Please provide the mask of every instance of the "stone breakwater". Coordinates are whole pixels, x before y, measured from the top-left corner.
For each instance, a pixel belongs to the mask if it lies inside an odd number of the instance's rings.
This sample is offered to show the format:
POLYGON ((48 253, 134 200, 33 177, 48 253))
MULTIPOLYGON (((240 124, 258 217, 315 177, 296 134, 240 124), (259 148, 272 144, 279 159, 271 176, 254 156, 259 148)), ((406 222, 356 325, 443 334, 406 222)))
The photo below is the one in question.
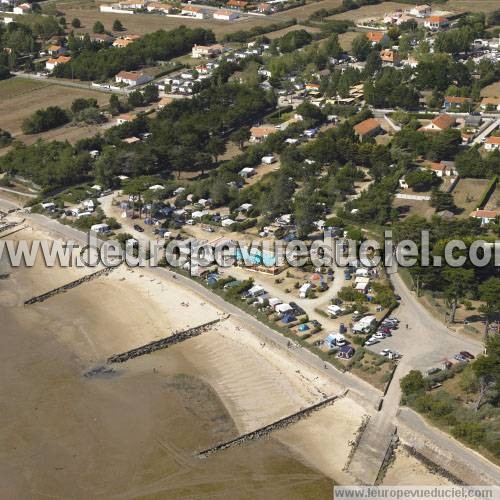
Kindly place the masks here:
POLYGON ((164 349, 170 346, 187 340, 197 336, 211 329, 216 324, 222 320, 216 318, 215 320, 175 333, 168 337, 148 343, 148 344, 132 349, 123 353, 117 354, 112 356, 107 359, 107 363, 123 363, 131 359, 141 356, 149 354, 158 350, 164 349))
POLYGON ((203 450, 197 454, 197 458, 206 458, 211 455, 232 447, 242 445, 248 442, 262 438, 276 431, 283 429, 308 417, 313 413, 327 406, 344 397, 348 391, 345 391, 343 394, 330 397, 297 412, 258 429, 240 436, 231 440, 218 444, 213 447, 203 450))
POLYGON ((29 305, 37 303, 42 302, 56 295, 76 287, 84 283, 89 282, 102 276, 106 276, 116 269, 116 267, 110 267, 95 272, 73 281, 66 284, 62 286, 49 291, 37 296, 32 297, 24 302, 24 305, 29 305))

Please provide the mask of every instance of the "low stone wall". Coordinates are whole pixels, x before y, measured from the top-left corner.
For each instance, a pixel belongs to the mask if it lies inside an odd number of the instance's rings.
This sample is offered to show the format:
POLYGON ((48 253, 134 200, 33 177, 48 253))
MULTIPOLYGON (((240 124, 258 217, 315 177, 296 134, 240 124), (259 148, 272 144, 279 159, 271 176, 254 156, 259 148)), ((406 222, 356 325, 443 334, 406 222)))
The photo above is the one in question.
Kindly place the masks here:
POLYGON ((170 336, 147 344, 122 353, 111 356, 107 359, 107 363, 123 363, 131 359, 148 354, 163 349, 167 348, 172 345, 176 344, 197 336, 209 330, 214 325, 220 321, 220 319, 216 319, 206 323, 174 334, 170 336))
POLYGON ((36 303, 42 302, 58 294, 66 291, 76 287, 82 284, 93 280, 102 276, 106 276, 116 269, 116 267, 111 267, 100 270, 59 287, 49 291, 41 295, 33 297, 25 301, 23 305, 30 305, 36 303))
POLYGON ((248 442, 259 439, 268 435, 275 431, 287 428, 289 426, 309 416, 314 412, 319 410, 326 406, 330 405, 347 394, 347 390, 341 395, 327 398, 322 401, 272 423, 256 430, 242 435, 236 438, 219 444, 198 453, 198 458, 206 458, 213 454, 235 446, 239 446, 248 442))

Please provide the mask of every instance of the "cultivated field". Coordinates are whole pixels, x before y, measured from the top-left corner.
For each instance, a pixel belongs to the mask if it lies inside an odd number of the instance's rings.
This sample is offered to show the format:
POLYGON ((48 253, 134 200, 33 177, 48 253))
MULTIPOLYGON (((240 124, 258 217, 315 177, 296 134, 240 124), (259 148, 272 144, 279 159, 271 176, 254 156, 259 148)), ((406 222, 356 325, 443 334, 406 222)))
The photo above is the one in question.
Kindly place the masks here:
POLYGON ((406 4, 394 2, 385 2, 381 4, 364 6, 358 9, 331 16, 326 19, 335 20, 349 20, 356 21, 360 19, 374 16, 381 17, 384 13, 393 11, 399 9, 411 9, 411 4, 406 4))
POLYGON ((496 82, 486 87, 484 87, 481 91, 481 96, 484 97, 500 97, 500 82, 496 82))
POLYGON ((21 127, 23 120, 39 109, 51 106, 69 107, 76 98, 96 98, 101 105, 109 100, 109 95, 95 91, 62 86, 45 80, 41 81, 26 79, 16 77, 0 82, 0 122, 0 127, 7 130, 15 135, 21 134, 21 127))
POLYGON ((490 181, 486 179, 460 179, 452 192, 456 206, 463 209, 461 216, 464 217, 468 217, 473 210, 477 208, 477 204, 480 198, 486 189, 490 181))
POLYGON ((307 19, 311 14, 318 10, 323 9, 329 9, 337 7, 342 4, 342 0, 323 0, 318 2, 313 1, 302 6, 274 14, 268 17, 275 21, 278 19, 282 20, 287 19, 295 18, 299 21, 307 19))
POLYGON ((162 29, 167 30, 173 29, 183 25, 193 28, 197 27, 201 27, 212 30, 218 39, 229 33, 241 30, 247 30, 255 26, 263 26, 276 23, 276 19, 271 16, 263 17, 252 17, 239 20, 233 22, 219 21, 211 19, 199 20, 186 18, 182 19, 152 14, 130 14, 103 13, 94 8, 79 8, 71 5, 66 8, 62 9, 66 18, 69 22, 75 17, 79 18, 82 23, 82 28, 78 32, 90 32, 94 23, 99 20, 103 23, 106 29, 111 31, 114 20, 119 19, 127 31, 123 33, 142 35, 162 29))
POLYGON ((454 10, 460 11, 481 12, 490 12, 500 8, 499 0, 448 0, 444 7, 454 10))

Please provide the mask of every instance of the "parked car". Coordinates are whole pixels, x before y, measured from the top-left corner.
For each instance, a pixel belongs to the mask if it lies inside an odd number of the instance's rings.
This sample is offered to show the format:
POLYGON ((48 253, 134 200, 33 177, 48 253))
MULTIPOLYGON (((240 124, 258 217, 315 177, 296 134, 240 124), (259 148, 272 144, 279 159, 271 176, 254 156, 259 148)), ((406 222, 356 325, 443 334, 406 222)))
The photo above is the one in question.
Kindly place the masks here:
POLYGON ((289 304, 296 313, 298 315, 302 315, 306 314, 303 308, 302 308, 294 302, 289 302, 289 304))
POLYGON ((370 346, 378 343, 380 341, 377 339, 372 337, 367 340, 364 345, 366 346, 370 346))
POLYGON ((320 322, 314 319, 312 321, 311 319, 311 323, 314 327, 318 328, 321 328, 322 326, 320 322))
POLYGON ((461 355, 462 354, 457 354, 453 357, 458 361, 464 363, 468 363, 470 361, 469 358, 466 357, 461 355))
POLYGON ((386 337, 392 337, 392 335, 390 331, 387 331, 380 329, 375 333, 379 333, 385 336, 386 337))
POLYGON ((386 338, 388 336, 385 333, 377 332, 373 337, 376 339, 382 340, 386 338))
POLYGON ((144 233, 144 228, 143 228, 139 225, 138 224, 134 224, 133 228, 137 231, 142 233, 143 231, 144 233))
POLYGON ((470 353, 471 352, 465 351, 461 351, 460 354, 461 355, 464 357, 469 359, 470 360, 476 359, 475 358, 475 356, 470 353))

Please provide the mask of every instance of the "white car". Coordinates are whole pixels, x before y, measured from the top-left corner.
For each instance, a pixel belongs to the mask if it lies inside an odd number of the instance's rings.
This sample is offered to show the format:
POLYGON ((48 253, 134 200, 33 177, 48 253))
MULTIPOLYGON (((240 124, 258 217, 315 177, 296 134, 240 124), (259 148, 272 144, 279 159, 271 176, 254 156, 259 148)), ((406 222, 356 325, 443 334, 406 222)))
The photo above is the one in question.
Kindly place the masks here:
POLYGON ((386 338, 386 334, 381 332, 377 332, 373 337, 376 339, 377 339, 381 340, 386 338))
POLYGON ((378 343, 380 341, 377 339, 373 338, 369 338, 365 343, 364 345, 366 346, 370 346, 378 343))

